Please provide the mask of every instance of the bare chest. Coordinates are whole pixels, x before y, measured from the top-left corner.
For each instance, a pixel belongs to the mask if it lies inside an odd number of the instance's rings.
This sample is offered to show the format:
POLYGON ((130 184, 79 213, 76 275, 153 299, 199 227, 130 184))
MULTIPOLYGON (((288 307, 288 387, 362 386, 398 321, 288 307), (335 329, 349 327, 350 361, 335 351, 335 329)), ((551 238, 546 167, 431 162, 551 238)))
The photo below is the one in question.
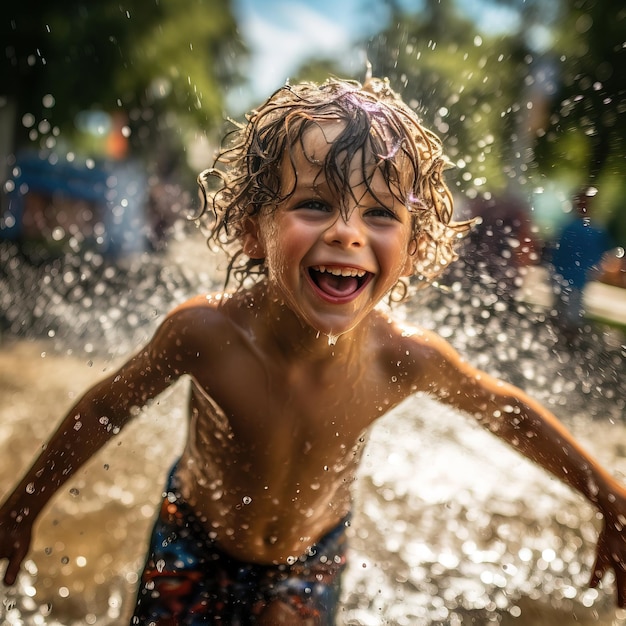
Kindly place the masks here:
POLYGON ((313 474, 323 473, 331 468, 339 470, 358 460, 368 427, 401 399, 396 387, 380 377, 370 375, 358 377, 342 376, 311 376, 303 372, 265 372, 243 385, 211 385, 211 391, 198 384, 192 395, 192 413, 196 416, 191 425, 195 439, 204 447, 202 456, 214 458, 226 454, 240 465, 262 474, 268 472, 268 466, 277 465, 313 474))

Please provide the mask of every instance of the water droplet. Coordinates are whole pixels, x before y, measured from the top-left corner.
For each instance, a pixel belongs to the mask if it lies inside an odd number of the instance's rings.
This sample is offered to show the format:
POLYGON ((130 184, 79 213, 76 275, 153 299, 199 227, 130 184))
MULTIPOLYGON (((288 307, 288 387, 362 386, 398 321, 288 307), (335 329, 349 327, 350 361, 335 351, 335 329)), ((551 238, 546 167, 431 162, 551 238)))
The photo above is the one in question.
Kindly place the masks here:
POLYGON ((34 483, 30 482, 26 487, 26 492, 30 494, 33 494, 35 491, 35 487, 34 483))
POLYGON ((252 502, 252 498, 248 496, 244 496, 242 499, 243 504, 247 505, 251 503, 252 502))

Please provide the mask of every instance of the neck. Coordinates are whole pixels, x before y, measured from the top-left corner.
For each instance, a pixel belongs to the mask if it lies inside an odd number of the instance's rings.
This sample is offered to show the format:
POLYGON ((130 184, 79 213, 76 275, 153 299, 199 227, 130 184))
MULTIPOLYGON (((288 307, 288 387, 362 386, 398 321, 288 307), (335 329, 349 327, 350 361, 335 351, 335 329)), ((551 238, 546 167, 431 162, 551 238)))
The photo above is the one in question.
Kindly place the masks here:
POLYGON ((255 298, 257 337, 265 337, 266 341, 275 345, 278 352, 286 358, 296 358, 300 360, 323 361, 330 358, 336 363, 343 359, 347 359, 354 355, 355 347, 360 344, 359 337, 366 330, 360 327, 341 335, 336 335, 322 332, 310 326, 294 314, 292 310, 281 301, 271 296, 262 285, 257 288, 257 294, 255 298))

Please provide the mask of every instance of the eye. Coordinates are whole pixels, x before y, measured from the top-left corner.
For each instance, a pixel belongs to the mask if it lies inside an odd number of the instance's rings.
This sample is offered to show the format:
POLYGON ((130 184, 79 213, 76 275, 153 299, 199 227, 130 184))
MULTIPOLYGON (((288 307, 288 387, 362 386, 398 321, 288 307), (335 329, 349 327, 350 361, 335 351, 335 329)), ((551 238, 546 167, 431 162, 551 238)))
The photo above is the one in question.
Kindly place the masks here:
POLYGON ((308 199, 298 204, 296 208, 299 209, 314 211, 330 212, 331 209, 328 204, 318 199, 308 199))
POLYGON ((382 220, 386 219, 397 220, 399 219, 398 215, 391 209, 384 207, 373 207, 368 209, 364 212, 365 217, 382 220))

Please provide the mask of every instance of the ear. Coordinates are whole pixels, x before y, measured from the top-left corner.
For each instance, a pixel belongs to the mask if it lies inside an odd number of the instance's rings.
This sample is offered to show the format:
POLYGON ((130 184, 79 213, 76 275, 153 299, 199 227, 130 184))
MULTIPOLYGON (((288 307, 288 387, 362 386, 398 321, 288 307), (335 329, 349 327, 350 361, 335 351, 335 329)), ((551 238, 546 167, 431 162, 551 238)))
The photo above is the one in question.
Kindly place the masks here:
POLYGON ((243 234, 241 239, 243 252, 251 259, 264 259, 266 255, 265 251, 265 247, 260 236, 260 230, 257 218, 255 217, 249 217, 245 219, 244 224, 243 234))

